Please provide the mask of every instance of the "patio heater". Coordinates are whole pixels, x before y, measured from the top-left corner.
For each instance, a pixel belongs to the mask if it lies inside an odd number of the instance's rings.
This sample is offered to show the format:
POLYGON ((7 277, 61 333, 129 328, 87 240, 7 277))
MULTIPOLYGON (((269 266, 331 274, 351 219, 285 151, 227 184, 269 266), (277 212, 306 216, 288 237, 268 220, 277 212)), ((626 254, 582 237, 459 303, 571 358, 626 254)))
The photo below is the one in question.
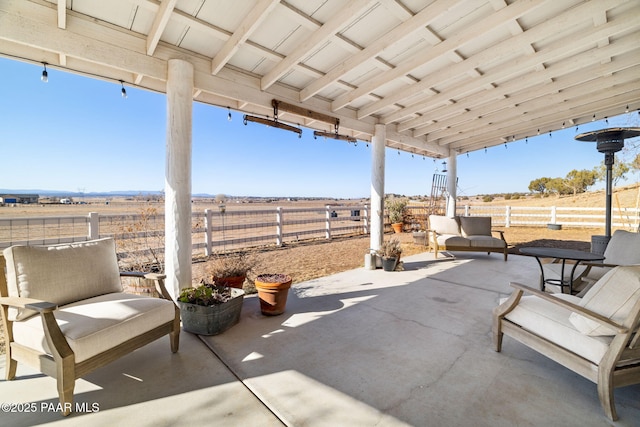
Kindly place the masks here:
POLYGON ((605 236, 592 236, 591 251, 596 253, 603 254, 610 239, 611 235, 612 209, 612 167, 614 163, 614 154, 619 151, 624 147, 624 140, 635 137, 640 136, 640 128, 609 128, 580 134, 575 137, 576 140, 583 141, 596 142, 598 151, 605 154, 606 178, 606 206, 605 229, 605 236))

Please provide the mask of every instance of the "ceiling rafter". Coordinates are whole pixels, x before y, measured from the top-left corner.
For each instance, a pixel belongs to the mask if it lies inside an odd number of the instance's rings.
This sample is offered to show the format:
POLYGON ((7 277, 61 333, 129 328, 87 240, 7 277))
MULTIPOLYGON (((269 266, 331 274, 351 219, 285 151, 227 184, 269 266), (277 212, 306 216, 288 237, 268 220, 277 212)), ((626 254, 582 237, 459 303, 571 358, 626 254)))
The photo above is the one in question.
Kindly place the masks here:
POLYGON ((151 28, 147 37, 146 49, 147 55, 152 56, 168 23, 177 2, 177 0, 161 0, 160 6, 154 18, 151 28))
MULTIPOLYGON (((492 72, 478 79, 460 84, 445 93, 449 96, 461 97, 472 92, 481 81, 488 83, 511 76, 517 77, 522 75, 524 69, 532 69, 536 64, 561 57, 571 57, 575 52, 579 51, 588 40, 596 40, 601 37, 603 33, 609 32, 616 33, 624 31, 631 25, 635 25, 633 16, 628 16, 606 25, 609 27, 602 26, 594 30, 584 29, 580 36, 569 43, 561 41, 521 60, 508 66, 498 67, 492 72)), ((406 107, 406 111, 416 112, 435 107, 447 98, 439 94, 418 103, 406 107)), ((529 73, 528 77, 518 79, 518 83, 521 87, 525 85, 527 79, 535 79, 544 74, 534 73, 529 73)), ((414 120, 409 124, 403 124, 402 129, 406 126, 419 125, 419 120, 414 120)), ((389 117, 384 117, 383 122, 393 120, 389 117)), ((622 49, 629 48, 620 44, 617 48, 622 49)), ((403 113, 392 113, 397 116, 403 113)), ((569 62, 569 67, 574 63, 569 62)), ((575 69, 580 70, 579 65, 575 69)), ((549 76, 545 74, 546 79, 549 76)))
POLYGON ((66 29, 66 0, 57 0, 57 22, 58 28, 62 29, 66 29))
POLYGON ((515 19, 536 8, 540 7, 543 3, 519 0, 504 8, 480 22, 475 23, 430 49, 422 55, 416 55, 409 60, 399 65, 394 69, 368 80, 365 84, 350 92, 335 99, 332 104, 332 110, 335 111, 345 107, 350 103, 368 93, 392 81, 405 74, 409 74, 417 68, 447 53, 487 32, 492 31, 506 20, 515 19))
POLYGON ((316 80, 301 91, 301 101, 305 101, 339 79, 350 70, 373 58, 389 46, 434 21, 443 13, 444 13, 456 4, 448 0, 441 0, 427 7, 417 14, 393 29, 388 33, 380 37, 363 50, 338 64, 322 77, 316 80))
POLYGON ((261 80, 261 89, 266 90, 303 58, 307 56, 309 51, 313 50, 318 46, 325 42, 332 37, 370 5, 375 0, 354 0, 347 3, 347 5, 302 43, 295 48, 293 52, 280 62, 271 70, 264 75, 261 80))
POLYGON ((218 52, 212 61, 212 74, 217 74, 239 48, 251 35, 257 28, 267 17, 272 10, 279 4, 279 0, 260 0, 250 11, 245 17, 231 37, 227 40, 222 48, 218 52))

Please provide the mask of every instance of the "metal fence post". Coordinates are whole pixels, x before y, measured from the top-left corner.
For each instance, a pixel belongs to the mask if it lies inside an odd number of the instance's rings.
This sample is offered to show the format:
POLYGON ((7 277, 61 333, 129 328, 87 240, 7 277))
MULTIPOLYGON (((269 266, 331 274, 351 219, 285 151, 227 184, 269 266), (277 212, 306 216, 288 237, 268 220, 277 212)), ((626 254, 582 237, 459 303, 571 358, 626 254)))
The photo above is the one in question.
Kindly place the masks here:
POLYGON ((88 227, 88 234, 89 240, 93 240, 98 239, 100 234, 99 225, 99 214, 96 212, 92 212, 87 216, 89 216, 88 227))
POLYGON ((277 207, 276 212, 276 245, 278 246, 282 246, 283 244, 283 208, 281 207, 277 207))
POLYGON ((212 255, 212 243, 213 245, 212 236, 213 223, 212 220, 212 210, 206 208, 204 212, 205 214, 205 255, 208 256, 212 255))
POLYGON ((326 205, 326 211, 325 216, 326 214, 325 229, 325 238, 328 240, 332 239, 331 238, 331 207, 328 205, 326 205))

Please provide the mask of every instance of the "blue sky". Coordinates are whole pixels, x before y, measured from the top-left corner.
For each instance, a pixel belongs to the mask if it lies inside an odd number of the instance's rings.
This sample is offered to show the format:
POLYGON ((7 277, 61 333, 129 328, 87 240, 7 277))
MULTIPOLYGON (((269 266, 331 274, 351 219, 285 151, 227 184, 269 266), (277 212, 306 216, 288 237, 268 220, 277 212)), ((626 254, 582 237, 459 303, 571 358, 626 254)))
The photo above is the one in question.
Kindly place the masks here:
MULTIPOLYGON (((42 66, 0 58, 0 188, 95 192, 112 191, 160 191, 164 187, 166 102, 164 95, 126 86, 128 97, 122 99, 119 82, 96 80, 48 67, 49 83, 40 81, 42 66)), ((295 134, 253 123, 243 126, 241 113, 232 112, 232 122, 227 121, 228 110, 195 102, 193 110, 193 162, 192 193, 225 194, 239 196, 304 196, 349 198, 368 197, 370 192, 371 150, 360 140, 356 146, 342 141, 313 138, 313 131, 305 128, 301 139, 295 134)), ((604 156, 595 150, 595 144, 574 141, 575 127, 553 133, 536 136, 520 141, 460 155, 458 159, 459 195, 468 195, 510 192, 527 192, 530 181, 542 177, 563 177, 572 169, 591 169, 600 164, 604 156)), ((442 166, 441 161, 387 149, 385 187, 386 192, 408 195, 429 195, 434 171, 442 166)), ((578 133, 612 126, 638 126, 638 114, 634 112, 626 115, 581 125, 578 133)))

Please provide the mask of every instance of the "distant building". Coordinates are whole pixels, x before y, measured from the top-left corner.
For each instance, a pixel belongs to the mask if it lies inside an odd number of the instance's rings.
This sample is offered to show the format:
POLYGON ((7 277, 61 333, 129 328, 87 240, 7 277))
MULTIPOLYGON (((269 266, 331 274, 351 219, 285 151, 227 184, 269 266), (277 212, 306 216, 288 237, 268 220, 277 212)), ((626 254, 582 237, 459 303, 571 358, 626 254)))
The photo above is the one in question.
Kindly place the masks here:
POLYGON ((39 200, 39 195, 35 194, 14 194, 16 195, 8 194, 0 194, 0 204, 37 204, 39 200))

